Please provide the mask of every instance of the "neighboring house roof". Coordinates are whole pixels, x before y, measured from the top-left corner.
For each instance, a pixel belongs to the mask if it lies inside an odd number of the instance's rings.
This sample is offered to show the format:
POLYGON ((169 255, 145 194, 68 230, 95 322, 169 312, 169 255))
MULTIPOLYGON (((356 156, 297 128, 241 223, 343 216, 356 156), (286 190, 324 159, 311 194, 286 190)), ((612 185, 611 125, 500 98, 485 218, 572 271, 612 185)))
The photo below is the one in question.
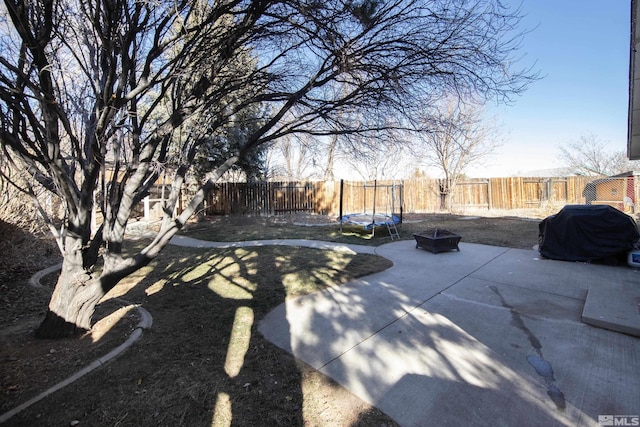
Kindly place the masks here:
POLYGON ((627 172, 623 172, 623 173, 611 176, 608 178, 620 178, 625 177, 640 176, 640 171, 629 171, 627 172))

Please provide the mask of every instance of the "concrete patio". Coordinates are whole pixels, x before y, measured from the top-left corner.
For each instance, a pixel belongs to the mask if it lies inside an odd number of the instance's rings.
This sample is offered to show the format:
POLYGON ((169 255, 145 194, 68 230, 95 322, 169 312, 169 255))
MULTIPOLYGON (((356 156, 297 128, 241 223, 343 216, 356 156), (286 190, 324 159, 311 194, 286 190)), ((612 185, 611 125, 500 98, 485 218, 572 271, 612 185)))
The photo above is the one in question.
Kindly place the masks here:
POLYGON ((381 409, 403 426, 501 426, 606 425, 604 416, 625 415, 624 422, 636 422, 640 413, 640 339, 628 334, 640 334, 637 300, 640 295, 640 270, 622 266, 617 267, 541 259, 537 251, 461 243, 460 251, 435 254, 416 248, 413 241, 399 241, 378 247, 374 252, 395 262, 393 268, 334 289, 288 301, 275 309, 261 322, 260 329, 265 337, 332 378, 363 399, 381 409), (592 325, 623 329, 622 333, 592 325))

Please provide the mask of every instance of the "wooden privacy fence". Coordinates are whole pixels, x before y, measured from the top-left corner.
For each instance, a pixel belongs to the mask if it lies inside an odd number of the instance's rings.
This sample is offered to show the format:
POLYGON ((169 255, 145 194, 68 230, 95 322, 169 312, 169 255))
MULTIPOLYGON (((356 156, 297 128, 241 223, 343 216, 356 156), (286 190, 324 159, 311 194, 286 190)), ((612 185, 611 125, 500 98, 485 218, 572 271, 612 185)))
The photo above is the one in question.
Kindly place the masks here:
MULTIPOLYGON (((509 178, 468 179, 458 183, 451 197, 451 205, 453 209, 468 208, 476 208, 504 210, 539 208, 547 204, 585 204, 584 191, 587 183, 595 179, 590 177, 526 178, 528 177, 511 177, 509 178)), ((433 212, 440 211, 443 204, 443 195, 441 191, 441 182, 436 179, 414 179, 401 181, 402 206, 404 212, 433 212)), ((378 181, 378 185, 392 185, 392 181, 378 181)), ((361 208, 356 204, 350 207, 359 213, 361 208)), ((357 187, 357 183, 350 183, 350 191, 357 187)), ((359 201, 366 196, 352 197, 359 201)))
POLYGON ((532 178, 522 177, 513 177, 509 178, 500 178, 467 180, 459 183, 452 197, 452 207, 474 207, 505 210, 517 209, 538 208, 546 203, 559 204, 581 204, 585 203, 584 191, 586 184, 594 179, 587 177, 532 178))
POLYGON ((214 215, 246 214, 253 215, 272 215, 301 212, 318 213, 323 195, 323 183, 309 182, 266 182, 232 183, 226 182, 217 184, 208 197, 205 208, 207 214, 214 215))
MULTIPOLYGON (((451 198, 452 209, 475 208, 504 210, 540 208, 548 204, 556 205, 577 204, 609 204, 622 210, 638 212, 640 193, 639 176, 619 178, 601 178, 573 176, 549 178, 515 177, 482 179, 469 179, 459 182, 451 198)), ((206 213, 212 215, 272 215, 302 212, 338 216, 342 194, 342 213, 372 212, 373 206, 373 182, 344 181, 342 187, 340 181, 323 182, 280 182, 218 183, 205 203, 206 213)), ((400 181, 376 181, 376 213, 399 213, 401 206, 405 213, 436 212, 441 210, 442 200, 440 181, 436 179, 413 179, 400 181)))

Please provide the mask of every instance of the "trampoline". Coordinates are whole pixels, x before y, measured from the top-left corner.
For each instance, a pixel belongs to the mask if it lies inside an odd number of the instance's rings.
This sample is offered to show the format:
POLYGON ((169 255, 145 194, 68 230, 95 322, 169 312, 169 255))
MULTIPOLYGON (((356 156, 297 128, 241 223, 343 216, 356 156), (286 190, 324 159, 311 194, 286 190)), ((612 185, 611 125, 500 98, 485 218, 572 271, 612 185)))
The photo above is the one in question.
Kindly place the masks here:
POLYGON ((396 215, 377 214, 359 213, 354 213, 352 214, 343 215, 340 219, 341 222, 362 226, 367 231, 373 230, 375 227, 401 223, 400 217, 396 215))
MULTIPOLYGON (((341 233, 343 224, 356 225, 364 228, 365 231, 370 231, 374 237, 376 227, 386 227, 392 240, 400 237, 396 225, 402 223, 402 184, 393 183, 380 185, 375 179, 372 185, 366 182, 358 184, 354 186, 349 186, 349 196, 345 198, 345 183, 341 179, 340 190, 340 203, 338 220, 340 221, 340 227, 341 233), (351 202, 356 201, 360 201, 362 210, 360 212, 344 214, 344 203, 348 201, 351 202), (396 207, 399 207, 399 216, 395 212, 396 207), (372 189, 373 191, 367 194, 367 189, 372 189)), ((350 203, 346 210, 348 213, 354 203, 350 203)))

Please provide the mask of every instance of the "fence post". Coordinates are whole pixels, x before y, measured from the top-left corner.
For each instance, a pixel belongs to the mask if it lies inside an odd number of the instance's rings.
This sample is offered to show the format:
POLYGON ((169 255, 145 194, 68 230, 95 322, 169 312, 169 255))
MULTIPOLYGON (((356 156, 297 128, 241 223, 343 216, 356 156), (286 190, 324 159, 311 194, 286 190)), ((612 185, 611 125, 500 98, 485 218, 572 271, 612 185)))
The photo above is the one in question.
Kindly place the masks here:
POLYGON ((634 182, 634 212, 632 213, 640 213, 640 173, 638 173, 634 172, 633 176, 634 182))
POLYGON ((145 220, 149 220, 150 215, 149 208, 149 197, 148 195, 143 199, 144 211, 144 218, 145 220))
POLYGON ((489 210, 493 209, 493 199, 492 201, 493 186, 492 184, 494 180, 490 178, 488 179, 487 180, 487 202, 488 208, 489 210))
POLYGON ((339 212, 338 219, 339 217, 341 222, 342 222, 343 212, 343 201, 344 181, 342 178, 340 181, 340 187, 339 206, 339 212))

